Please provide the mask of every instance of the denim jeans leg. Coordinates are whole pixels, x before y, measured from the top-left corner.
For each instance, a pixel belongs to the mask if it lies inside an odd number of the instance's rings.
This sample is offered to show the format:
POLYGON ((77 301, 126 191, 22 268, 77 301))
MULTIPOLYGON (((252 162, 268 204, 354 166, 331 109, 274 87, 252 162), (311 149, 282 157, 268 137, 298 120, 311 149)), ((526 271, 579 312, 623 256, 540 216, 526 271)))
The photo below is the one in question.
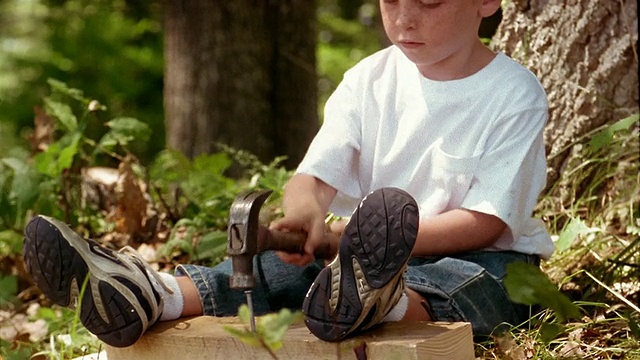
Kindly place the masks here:
POLYGON ((472 325, 474 335, 480 337, 489 335, 494 332, 500 331, 499 326, 503 324, 518 325, 529 317, 529 306, 513 303, 508 296, 502 282, 506 273, 506 266, 512 262, 519 261, 535 264, 539 261, 537 257, 513 252, 470 252, 458 256, 444 257, 414 258, 410 261, 406 276, 407 286, 423 295, 429 304, 435 320, 444 321, 469 321, 472 325))
MULTIPOLYGON (((306 292, 323 266, 319 261, 303 267, 283 263, 274 252, 269 251, 256 255, 254 259, 254 272, 256 279, 256 284, 253 290, 253 302, 255 315, 260 315, 286 308, 299 311, 306 292)), ((176 269, 175 276, 188 276, 196 286, 201 299, 205 315, 220 316, 235 316, 239 307, 247 302, 243 291, 231 289, 229 285, 229 278, 232 272, 231 260, 226 260, 213 267, 207 267, 195 265, 179 265, 176 269)))

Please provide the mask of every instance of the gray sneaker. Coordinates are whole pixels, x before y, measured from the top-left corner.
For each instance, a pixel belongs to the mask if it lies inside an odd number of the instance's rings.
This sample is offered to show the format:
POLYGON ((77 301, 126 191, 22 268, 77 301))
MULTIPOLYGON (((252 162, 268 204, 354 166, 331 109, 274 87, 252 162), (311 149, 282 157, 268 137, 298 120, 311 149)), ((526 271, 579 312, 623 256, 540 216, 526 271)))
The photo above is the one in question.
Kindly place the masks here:
POLYGON ((123 347, 131 345, 137 341, 150 325, 157 321, 161 314, 163 307, 162 298, 156 290, 160 286, 171 293, 155 271, 131 248, 127 247, 118 252, 105 248, 94 241, 82 238, 61 221, 45 216, 37 216, 30 221, 25 229, 23 252, 26 268, 41 291, 56 304, 73 308, 77 306, 79 294, 86 277, 90 276, 83 297, 80 301, 80 318, 83 325, 101 340, 112 346, 123 347))
POLYGON ((397 303, 405 288, 404 272, 416 239, 419 219, 417 203, 406 191, 394 188, 385 188, 375 191, 366 196, 352 216, 339 242, 338 256, 320 272, 303 301, 303 312, 306 317, 305 323, 310 331, 319 338, 326 341, 339 341, 358 331, 366 330, 379 323, 397 303))

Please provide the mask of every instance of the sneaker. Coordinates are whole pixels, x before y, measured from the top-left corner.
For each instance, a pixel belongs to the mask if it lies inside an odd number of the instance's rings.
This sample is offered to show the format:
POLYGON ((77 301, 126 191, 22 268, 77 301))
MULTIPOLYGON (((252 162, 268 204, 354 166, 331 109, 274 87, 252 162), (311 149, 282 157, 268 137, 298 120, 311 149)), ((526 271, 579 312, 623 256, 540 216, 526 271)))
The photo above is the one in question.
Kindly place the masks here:
POLYGON ((86 277, 89 277, 83 296, 80 300, 80 318, 83 325, 105 343, 117 347, 129 346, 136 342, 150 325, 160 317, 163 307, 162 298, 154 287, 160 286, 170 293, 172 292, 142 258, 129 246, 118 252, 108 249, 91 240, 86 240, 82 238, 61 221, 44 216, 37 216, 30 221, 26 227, 23 248, 23 254, 27 271, 31 274, 36 285, 50 300, 59 305, 75 308, 86 277))
POLYGON ((394 188, 384 188, 373 192, 366 196, 352 216, 340 239, 338 253, 335 259, 321 271, 310 288, 303 302, 303 311, 308 329, 317 337, 326 341, 340 341, 356 331, 366 330, 379 323, 397 303, 405 289, 404 272, 416 239, 418 227, 418 208, 414 199, 405 191, 394 188))

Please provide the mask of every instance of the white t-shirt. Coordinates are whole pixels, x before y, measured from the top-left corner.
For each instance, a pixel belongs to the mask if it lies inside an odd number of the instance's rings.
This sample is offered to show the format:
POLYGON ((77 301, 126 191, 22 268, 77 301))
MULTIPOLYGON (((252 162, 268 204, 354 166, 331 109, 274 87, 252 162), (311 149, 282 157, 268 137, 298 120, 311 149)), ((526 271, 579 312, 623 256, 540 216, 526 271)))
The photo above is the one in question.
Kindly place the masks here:
POLYGON ((463 208, 497 216, 508 225, 508 229, 489 250, 512 250, 548 258, 555 248, 541 220, 532 218, 532 212, 546 180, 546 162, 542 131, 548 116, 546 95, 537 78, 528 70, 503 54, 498 54, 486 67, 466 78, 450 81, 433 81, 422 76, 415 65, 394 45, 368 57, 346 72, 343 80, 326 103, 324 122, 296 171, 317 177, 337 189, 338 193, 329 210, 338 215, 349 216, 366 194, 381 187, 397 187, 405 190, 415 198, 419 206, 420 216, 428 218, 451 209, 463 208))

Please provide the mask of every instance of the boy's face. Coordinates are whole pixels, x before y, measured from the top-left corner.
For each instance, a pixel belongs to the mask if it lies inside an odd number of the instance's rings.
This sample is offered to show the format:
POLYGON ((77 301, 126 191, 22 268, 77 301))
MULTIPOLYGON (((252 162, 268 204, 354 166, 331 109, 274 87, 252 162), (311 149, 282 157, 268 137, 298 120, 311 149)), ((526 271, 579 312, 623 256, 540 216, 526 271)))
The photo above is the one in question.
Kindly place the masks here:
POLYGON ((400 48, 407 57, 418 66, 423 75, 438 78, 437 72, 447 71, 447 67, 466 66, 465 62, 472 61, 475 52, 481 44, 477 34, 481 19, 494 13, 500 5, 500 0, 380 0, 380 7, 385 31, 391 42, 400 48))

